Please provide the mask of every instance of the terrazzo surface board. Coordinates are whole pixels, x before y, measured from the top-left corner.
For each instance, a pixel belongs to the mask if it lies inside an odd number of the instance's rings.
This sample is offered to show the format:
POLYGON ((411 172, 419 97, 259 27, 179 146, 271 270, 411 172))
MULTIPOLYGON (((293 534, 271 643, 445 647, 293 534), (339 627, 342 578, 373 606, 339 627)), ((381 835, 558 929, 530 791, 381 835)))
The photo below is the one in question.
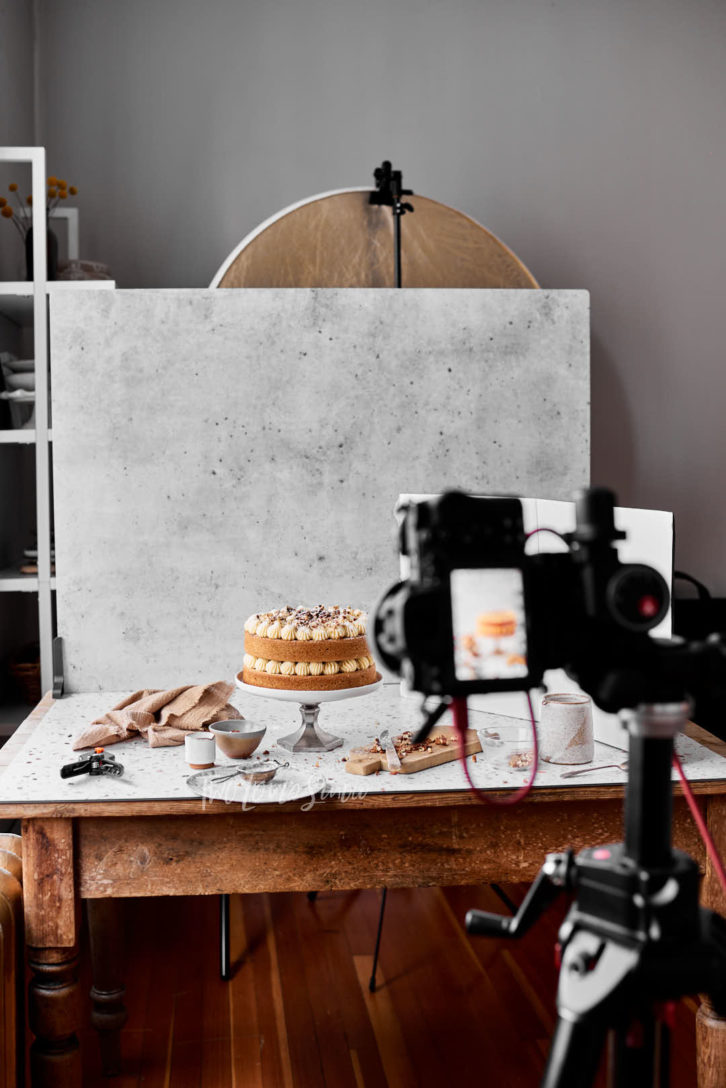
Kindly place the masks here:
POLYGON ((343 603, 369 609, 397 576, 394 506, 400 492, 435 492, 452 487, 483 493, 509 492, 564 500, 589 481, 589 299, 583 290, 199 290, 60 292, 51 298, 51 333, 58 624, 64 643, 66 690, 79 692, 194 683, 239 669, 243 621, 252 612, 288 604, 343 603))
MULTIPOLYGON (((258 698, 245 692, 235 692, 232 700, 246 718, 266 724, 268 730, 257 752, 248 760, 230 760, 218 753, 220 775, 229 767, 252 766, 264 751, 281 762, 290 761, 290 774, 282 770, 271 784, 257 788, 247 799, 253 803, 289 801, 303 778, 303 798, 312 792, 344 797, 368 794, 467 790, 462 768, 457 761, 410 775, 392 775, 385 772, 364 777, 347 773, 343 758, 352 747, 370 745, 385 727, 393 734, 418 727, 422 717, 414 701, 401 699, 397 685, 387 684, 368 696, 321 706, 320 726, 344 738, 344 746, 328 753, 291 754, 274 743, 300 724, 297 705, 258 698)), ((107 748, 126 768, 122 778, 81 776, 66 780, 60 779, 59 768, 84 754, 72 750, 73 739, 90 721, 119 701, 127 692, 72 694, 57 701, 38 725, 32 737, 0 777, 0 802, 27 801, 93 801, 157 799, 188 799, 194 795, 186 780, 193 774, 185 762, 183 746, 153 749, 140 737, 107 748)), ((522 728, 528 737, 529 723, 475 711, 470 716, 471 726, 479 731, 492 730, 501 734, 502 746, 488 747, 468 762, 475 783, 484 789, 521 787, 528 774, 512 770, 509 760, 522 728)), ((687 736, 680 736, 676 742, 689 780, 726 779, 726 760, 687 736)), ((624 784, 627 775, 620 769, 593 770, 573 780, 560 777, 570 767, 539 763, 536 786, 577 788, 602 784, 624 784)), ((596 742, 592 767, 622 761, 623 753, 596 742)), ((229 799, 240 801, 241 783, 236 779, 229 788, 229 799)))

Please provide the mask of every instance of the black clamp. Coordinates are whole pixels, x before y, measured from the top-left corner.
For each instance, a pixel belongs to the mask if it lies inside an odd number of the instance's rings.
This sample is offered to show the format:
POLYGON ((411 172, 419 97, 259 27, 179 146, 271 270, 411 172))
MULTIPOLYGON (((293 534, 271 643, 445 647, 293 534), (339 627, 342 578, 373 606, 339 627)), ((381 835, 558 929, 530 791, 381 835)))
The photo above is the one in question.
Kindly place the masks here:
POLYGON ((369 205, 390 206, 396 215, 402 215, 406 212, 414 212, 413 204, 401 200, 402 196, 413 195, 413 190, 402 188, 402 171, 393 169, 390 161, 386 160, 373 172, 377 190, 369 193, 369 205))
POLYGON ((94 776, 103 774, 121 776, 124 772, 124 765, 116 761, 115 755, 107 755, 102 747, 95 749, 93 753, 74 762, 61 767, 60 774, 62 778, 70 778, 86 773, 94 776))

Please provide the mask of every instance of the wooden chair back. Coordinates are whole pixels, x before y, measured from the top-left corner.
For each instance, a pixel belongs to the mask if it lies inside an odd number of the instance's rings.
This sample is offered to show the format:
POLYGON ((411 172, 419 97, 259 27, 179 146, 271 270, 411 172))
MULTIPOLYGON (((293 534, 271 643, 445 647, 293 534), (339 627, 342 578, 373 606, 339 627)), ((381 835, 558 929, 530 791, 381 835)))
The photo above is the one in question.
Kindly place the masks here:
POLYGON ((0 1088, 22 1088, 24 1081, 24 959, 22 885, 22 852, 20 835, 2 834, 0 838, 0 1056, 0 1088))

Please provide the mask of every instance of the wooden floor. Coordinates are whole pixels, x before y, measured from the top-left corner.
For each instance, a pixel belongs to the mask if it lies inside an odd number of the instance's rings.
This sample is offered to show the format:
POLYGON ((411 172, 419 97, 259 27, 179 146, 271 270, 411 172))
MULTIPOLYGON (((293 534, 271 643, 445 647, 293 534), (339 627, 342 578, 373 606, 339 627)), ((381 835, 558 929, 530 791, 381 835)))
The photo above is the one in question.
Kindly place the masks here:
MULTIPOLYGON (((501 1088, 523 1088, 538 1084, 554 1022, 554 937, 562 912, 552 911, 536 930, 517 943, 468 938, 461 927, 466 910, 473 906, 500 912, 506 910, 490 888, 393 890, 389 893, 381 952, 378 992, 368 992, 380 897, 378 892, 322 893, 314 904, 301 894, 232 897, 232 955, 237 964, 233 979, 225 984, 218 976, 218 900, 213 897, 126 901, 126 925, 128 1025, 124 1033, 124 1071, 117 1080, 102 1078, 96 1038, 89 1025, 83 1030, 84 1085, 120 1088, 317 1088, 398 1088, 487 1084, 501 1088)), ((694 1000, 680 1005, 674 1044, 672 1088, 695 1087, 694 1000)), ((520 902, 526 888, 504 889, 515 902, 520 902)), ((86 955, 81 982, 90 988, 86 955)))

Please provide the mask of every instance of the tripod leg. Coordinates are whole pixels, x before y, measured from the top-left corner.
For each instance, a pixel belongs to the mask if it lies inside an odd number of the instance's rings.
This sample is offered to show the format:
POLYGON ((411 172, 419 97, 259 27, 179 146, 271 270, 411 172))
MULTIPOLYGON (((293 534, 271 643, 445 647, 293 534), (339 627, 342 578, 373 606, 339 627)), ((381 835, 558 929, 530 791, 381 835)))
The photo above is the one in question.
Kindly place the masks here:
POLYGON ((604 1046, 607 1026, 603 1019, 591 1015, 574 1021, 559 1017, 555 1029, 543 1078, 541 1082, 541 1088, 591 1088, 595 1080, 604 1046))
POLYGON ((223 981, 228 981, 231 975, 230 954, 230 898, 229 894, 221 894, 219 898, 220 940, 220 976, 223 981))
POLYGON ((376 986, 376 975, 380 946, 383 925, 387 894, 387 887, 383 888, 377 935, 371 976, 369 983, 369 990, 371 993, 375 992, 376 986))
POLYGON ((612 1032, 609 1049, 610 1065, 609 1083, 620 1088, 639 1088, 646 1086, 656 1088, 668 1088, 670 1081, 670 1031, 665 1022, 654 1017, 651 1009, 646 1014, 628 1025, 620 1025, 612 1032))

